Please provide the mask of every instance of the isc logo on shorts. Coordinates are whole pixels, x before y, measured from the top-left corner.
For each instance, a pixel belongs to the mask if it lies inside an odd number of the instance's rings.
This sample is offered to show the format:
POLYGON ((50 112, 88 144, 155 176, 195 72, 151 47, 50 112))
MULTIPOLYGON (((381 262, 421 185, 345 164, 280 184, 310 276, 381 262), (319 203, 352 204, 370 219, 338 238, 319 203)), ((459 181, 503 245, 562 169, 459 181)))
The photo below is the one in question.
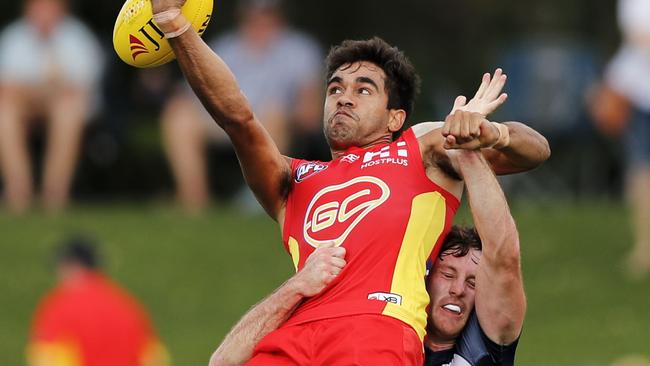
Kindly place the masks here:
POLYGON ((303 233, 305 241, 312 246, 317 248, 326 242, 334 241, 336 246, 341 245, 352 231, 367 215, 385 202, 390 197, 390 190, 387 184, 378 178, 369 176, 362 176, 341 184, 325 187, 315 194, 309 205, 304 218, 303 233))
POLYGON ((402 304, 402 296, 397 294, 392 293, 376 292, 368 295, 368 299, 371 300, 376 300, 383 301, 400 305, 402 304))

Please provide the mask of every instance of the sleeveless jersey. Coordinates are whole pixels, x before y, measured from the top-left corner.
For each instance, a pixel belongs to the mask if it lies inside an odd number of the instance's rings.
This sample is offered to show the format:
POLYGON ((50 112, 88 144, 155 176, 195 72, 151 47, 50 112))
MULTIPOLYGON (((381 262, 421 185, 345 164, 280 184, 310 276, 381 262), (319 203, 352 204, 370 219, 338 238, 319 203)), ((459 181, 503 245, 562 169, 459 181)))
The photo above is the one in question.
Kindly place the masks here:
POLYGON ((422 340, 424 336, 429 298, 425 285, 426 262, 431 256, 436 257, 442 241, 449 230, 459 203, 454 196, 434 183, 426 176, 417 140, 410 128, 394 142, 365 149, 351 147, 338 159, 328 162, 292 160, 293 179, 286 206, 283 239, 297 270, 302 268, 308 256, 323 243, 331 241, 346 248, 346 267, 324 291, 302 303, 286 324, 291 325, 317 320, 360 314, 379 314, 394 317, 410 325, 422 340))
POLYGON ((456 344, 454 348, 444 351, 433 352, 429 348, 425 348, 425 361, 424 366, 514 366, 515 353, 519 339, 518 337, 511 345, 502 346, 495 343, 487 337, 481 327, 475 312, 473 311, 468 321, 461 334, 456 340, 456 344))

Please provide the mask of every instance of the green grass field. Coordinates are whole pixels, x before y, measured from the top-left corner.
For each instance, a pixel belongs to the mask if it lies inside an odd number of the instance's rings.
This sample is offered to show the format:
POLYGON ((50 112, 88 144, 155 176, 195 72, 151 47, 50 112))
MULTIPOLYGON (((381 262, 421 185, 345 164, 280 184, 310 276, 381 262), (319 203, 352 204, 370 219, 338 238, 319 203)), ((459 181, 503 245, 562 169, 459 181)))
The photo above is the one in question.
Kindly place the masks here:
MULTIPOLYGON (((108 272, 139 298, 150 310, 158 330, 171 352, 174 365, 206 365, 212 351, 235 321, 252 305, 285 280, 292 271, 292 263, 282 248, 278 227, 264 216, 247 217, 227 209, 214 210, 201 218, 188 218, 167 208, 125 206, 78 207, 65 216, 54 218, 36 214, 15 218, 0 214, 1 241, 0 246, 0 365, 24 365, 24 348, 32 311, 39 298, 53 283, 51 249, 67 234, 81 231, 92 234, 101 241, 108 272)), ((624 279, 621 262, 631 243, 627 212, 618 204, 601 204, 530 206, 517 205, 513 210, 521 235, 524 274, 529 305, 526 323, 518 354, 518 365, 609 365, 624 354, 639 354, 650 358, 650 280, 632 282, 624 279)), ((470 222, 465 208, 456 222, 470 222)))

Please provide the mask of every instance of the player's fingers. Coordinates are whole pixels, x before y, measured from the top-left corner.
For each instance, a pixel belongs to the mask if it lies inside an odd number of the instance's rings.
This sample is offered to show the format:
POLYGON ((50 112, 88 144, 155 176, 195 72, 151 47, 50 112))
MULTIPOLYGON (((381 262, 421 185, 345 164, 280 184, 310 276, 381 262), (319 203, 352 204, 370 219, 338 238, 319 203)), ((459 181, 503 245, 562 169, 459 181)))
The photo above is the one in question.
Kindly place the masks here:
POLYGON ((496 81, 493 87, 490 89, 489 94, 486 95, 486 98, 491 101, 492 100, 497 99, 498 95, 499 97, 507 80, 507 75, 503 74, 499 76, 499 77, 496 81))
POLYGON ((486 99, 490 97, 490 95, 494 94, 494 90, 498 87, 499 80, 502 74, 502 69, 498 67, 495 71, 490 83, 486 90, 487 91, 483 94, 486 99))
POLYGON ((446 137, 445 142, 443 146, 446 149, 454 149, 454 147, 456 144, 456 138, 452 135, 450 135, 446 137))
POLYGON ((459 96, 455 99, 454 104, 452 109, 452 113, 462 107, 465 106, 466 102, 466 97, 461 95, 462 96, 459 96))
POLYGON ((334 258, 331 258, 331 264, 335 267, 339 268, 343 268, 347 263, 344 259, 336 257, 332 257, 334 258))
POLYGON ((460 127, 460 138, 463 140, 470 138, 470 125, 472 122, 471 114, 467 114, 463 120, 460 127), (470 118, 467 117, 469 116, 470 118))
POLYGON ((465 114, 465 112, 461 111, 454 113, 454 117, 450 122, 450 127, 449 125, 450 130, 449 134, 455 136, 457 139, 460 134, 460 128, 461 128, 460 124, 461 124, 465 114))
POLYGON ((342 270, 342 267, 331 267, 330 270, 330 274, 335 275, 333 276, 338 276, 342 270))
POLYGON ((473 118, 471 123, 469 127, 469 134, 472 139, 480 137, 480 124, 482 119, 480 118, 473 118))
POLYGON ((450 113, 445 119, 445 121, 441 129, 441 132, 442 136, 446 136, 449 135, 452 123, 452 121, 455 117, 454 118, 454 113, 450 113))
POLYGON ((482 78, 481 84, 480 85, 474 97, 475 98, 480 98, 483 96, 489 85, 491 80, 491 76, 490 73, 485 73, 482 78))
POLYGON ((497 109, 507 101, 508 96, 506 93, 502 93, 497 99, 487 104, 487 108, 490 112, 490 113, 496 110, 497 109))
POLYGON ((332 248, 331 254, 333 257, 344 258, 346 254, 346 249, 343 247, 335 247, 337 248, 332 248))

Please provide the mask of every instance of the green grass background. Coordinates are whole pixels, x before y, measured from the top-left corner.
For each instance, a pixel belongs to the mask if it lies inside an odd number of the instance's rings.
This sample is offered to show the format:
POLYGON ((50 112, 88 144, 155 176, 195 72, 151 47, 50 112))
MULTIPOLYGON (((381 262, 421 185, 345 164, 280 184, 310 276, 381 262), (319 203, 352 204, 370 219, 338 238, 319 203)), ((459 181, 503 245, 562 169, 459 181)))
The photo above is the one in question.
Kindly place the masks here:
MULTIPOLYGON (((39 298, 54 282, 51 261, 51 249, 67 234, 81 231, 92 234, 101 241, 108 273, 138 297, 149 309, 161 336, 171 352, 174 365, 206 365, 211 353, 231 326, 247 309, 286 279, 292 273, 292 264, 282 247, 279 230, 274 222, 263 216, 248 217, 226 208, 214 209, 203 217, 189 218, 166 207, 118 206, 78 207, 59 217, 32 214, 17 218, 0 214, 0 365, 24 365, 24 350, 32 311, 39 298)), ((611 365, 614 360, 629 353, 650 356, 650 280, 630 281, 623 276, 622 261, 631 244, 628 213, 621 205, 610 203, 592 203, 576 205, 516 205, 513 210, 521 235, 524 275, 529 307, 517 359, 517 365, 611 365)), ((463 208, 456 221, 462 223, 471 223, 467 210, 463 208)))

